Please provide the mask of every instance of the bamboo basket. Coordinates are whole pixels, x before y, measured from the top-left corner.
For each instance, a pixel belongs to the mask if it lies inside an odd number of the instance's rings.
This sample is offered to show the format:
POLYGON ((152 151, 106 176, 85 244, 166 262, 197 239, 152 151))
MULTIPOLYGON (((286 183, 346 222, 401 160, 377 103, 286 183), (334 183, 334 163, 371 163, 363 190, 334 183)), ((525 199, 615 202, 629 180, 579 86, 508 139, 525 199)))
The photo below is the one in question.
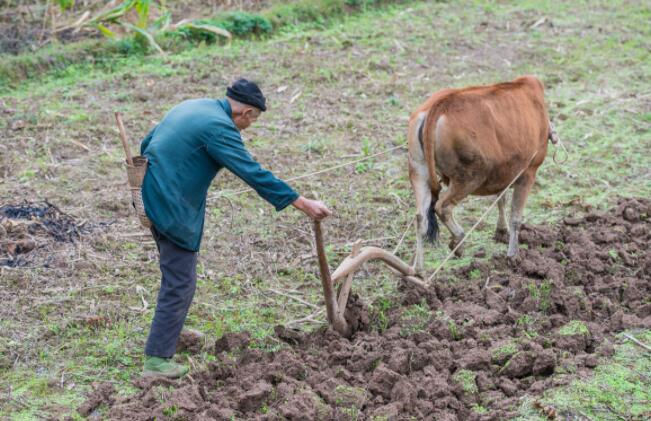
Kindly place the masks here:
POLYGON ((147 157, 141 156, 132 157, 126 136, 120 113, 116 112, 115 116, 118 126, 122 143, 126 156, 126 164, 128 183, 131 194, 132 202, 137 217, 143 227, 149 229, 152 225, 146 214, 141 189, 148 165, 147 157))
POLYGON ((142 156, 133 157, 132 164, 126 161, 127 177, 132 199, 132 203, 135 209, 136 215, 144 228, 151 228, 151 222, 146 214, 141 189, 142 185, 147 169, 148 161, 146 157, 142 156))

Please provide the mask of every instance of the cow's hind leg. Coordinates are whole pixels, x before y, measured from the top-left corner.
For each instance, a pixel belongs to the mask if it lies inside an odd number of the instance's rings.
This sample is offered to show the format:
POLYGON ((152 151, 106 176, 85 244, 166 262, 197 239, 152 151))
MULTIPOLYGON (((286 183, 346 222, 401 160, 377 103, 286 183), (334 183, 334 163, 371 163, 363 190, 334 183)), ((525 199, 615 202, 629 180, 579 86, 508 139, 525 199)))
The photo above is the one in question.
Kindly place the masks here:
MULTIPOLYGON (((432 231, 438 231, 437 223, 436 219, 428 218, 433 197, 429 181, 429 175, 427 169, 426 164, 415 159, 410 159, 409 164, 409 174, 416 201, 416 206, 417 210, 416 217, 417 224, 416 247, 416 252, 414 260, 414 267, 418 275, 423 272, 424 264, 423 238, 431 237, 432 231)), ((436 236, 437 232, 433 235, 436 236)))
POLYGON ((509 241, 509 232, 506 215, 507 194, 504 194, 497 202, 499 213, 496 230, 494 236, 494 240, 498 242, 507 244, 509 241))
POLYGON ((510 227, 510 236, 507 254, 507 257, 514 257, 518 252, 518 240, 523 211, 528 195, 535 180, 535 170, 530 169, 523 174, 514 185, 513 195, 511 208, 510 227))
MULTIPOLYGON (((480 183, 473 183, 463 185, 454 181, 451 181, 448 188, 443 194, 437 203, 435 209, 437 214, 452 234, 452 238, 449 244, 450 249, 453 250, 464 237, 464 231, 460 225, 455 220, 453 211, 455 206, 477 188, 480 183)), ((455 255, 460 258, 463 254, 464 246, 460 245, 455 252, 455 255)))

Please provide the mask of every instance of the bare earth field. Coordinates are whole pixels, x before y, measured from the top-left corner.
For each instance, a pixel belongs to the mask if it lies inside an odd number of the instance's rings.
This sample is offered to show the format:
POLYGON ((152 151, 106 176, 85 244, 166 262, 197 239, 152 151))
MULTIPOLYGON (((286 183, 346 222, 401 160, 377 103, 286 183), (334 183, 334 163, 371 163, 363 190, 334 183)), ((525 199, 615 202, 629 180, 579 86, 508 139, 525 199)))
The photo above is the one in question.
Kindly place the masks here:
MULTIPOLYGON (((648 419, 651 415, 651 356, 621 335, 622 331, 651 344, 649 230, 651 183, 651 9, 642 1, 492 3, 479 0, 448 3, 420 2, 352 17, 321 31, 294 28, 263 42, 237 41, 222 47, 199 47, 178 55, 127 58, 100 66, 73 66, 25 84, 0 97, 0 319, 0 419, 34 419, 74 417, 152 419, 278 419, 411 419, 540 419, 553 411, 561 419, 648 419), (293 209, 278 213, 252 193, 232 194, 245 186, 230 173, 219 176, 211 192, 200 260, 198 290, 186 325, 205 334, 199 343, 178 356, 193 367, 193 376, 183 381, 146 383, 139 379, 145 342, 159 282, 155 244, 131 214, 113 110, 122 111, 133 146, 169 108, 188 97, 221 97, 227 84, 240 75, 259 80, 272 107, 245 136, 254 155, 282 178, 297 176, 405 144, 408 113, 439 88, 509 80, 521 74, 535 74, 544 82, 551 115, 569 153, 564 165, 552 162, 552 147, 527 204, 520 261, 511 265, 504 261, 505 246, 492 242, 497 210, 469 237, 465 257, 450 261, 432 289, 418 292, 399 284, 384 268, 371 264, 355 277, 356 315, 360 329, 349 342, 327 331, 310 222, 293 209)), ((300 192, 323 199, 336 213, 325 224, 331 266, 346 256, 357 238, 388 249, 395 247, 414 213, 405 149, 292 183, 300 192)), ((471 197, 456 210, 462 225, 468 229, 493 199, 471 197)), ((431 272, 449 251, 442 246, 427 249, 426 268, 431 272)), ((416 241, 411 229, 398 254, 408 261, 416 241)))

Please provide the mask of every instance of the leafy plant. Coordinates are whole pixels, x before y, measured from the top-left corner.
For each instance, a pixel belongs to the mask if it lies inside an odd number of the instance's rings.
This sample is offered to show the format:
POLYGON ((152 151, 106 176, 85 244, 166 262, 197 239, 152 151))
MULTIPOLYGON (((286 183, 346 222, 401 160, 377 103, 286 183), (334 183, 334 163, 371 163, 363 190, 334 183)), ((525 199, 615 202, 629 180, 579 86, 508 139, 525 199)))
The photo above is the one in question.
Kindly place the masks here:
POLYGON ((250 35, 259 35, 272 32, 272 25, 270 21, 261 15, 238 11, 239 12, 234 12, 228 13, 216 20, 209 23, 223 28, 231 33, 239 36, 250 35))
POLYGON ((476 374, 470 370, 462 369, 453 374, 453 379, 456 383, 460 384, 464 392, 469 394, 473 394, 478 392, 478 388, 476 382, 476 374))
MULTIPOLYGON (((357 173, 363 173, 369 171, 373 166, 373 159, 368 160, 357 163, 355 168, 357 173)), ((372 152, 372 146, 371 141, 367 138, 362 138, 361 152, 364 157, 369 157, 372 152)))
POLYGON ((389 299, 380 297, 373 304, 370 309, 371 320, 371 324, 377 331, 381 333, 387 329, 390 321, 387 313, 395 304, 389 299))
POLYGON ((401 336, 407 336, 424 330, 432 317, 431 311, 424 299, 420 304, 413 305, 405 309, 401 317, 404 326, 402 327, 400 332, 401 336))
MULTIPOLYGON (((118 29, 135 36, 140 41, 162 54, 164 52, 154 37, 158 35, 174 31, 184 31, 190 33, 205 33, 212 37, 222 36, 230 39, 231 33, 222 27, 210 23, 202 22, 196 20, 184 19, 175 24, 171 24, 171 14, 167 9, 164 0, 153 2, 149 0, 126 0, 116 6, 100 12, 92 18, 88 11, 84 12, 73 26, 77 30, 83 27, 93 27, 108 38, 113 39, 120 39, 118 29), (150 12, 154 3, 161 15, 152 21, 150 12), (133 23, 132 19, 133 11, 135 11, 136 19, 133 23)), ((74 0, 59 0, 59 4, 63 10, 70 7, 74 0)))

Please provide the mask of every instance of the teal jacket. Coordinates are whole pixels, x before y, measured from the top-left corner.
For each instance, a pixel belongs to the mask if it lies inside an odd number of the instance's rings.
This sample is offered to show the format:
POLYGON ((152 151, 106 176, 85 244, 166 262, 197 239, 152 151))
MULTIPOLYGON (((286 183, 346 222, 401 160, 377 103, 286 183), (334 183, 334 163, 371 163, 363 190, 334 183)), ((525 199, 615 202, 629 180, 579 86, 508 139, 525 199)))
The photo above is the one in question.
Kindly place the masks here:
POLYGON ((148 169, 142 185, 142 195, 147 215, 157 230, 180 247, 192 251, 199 251, 203 231, 207 193, 212 180, 222 168, 227 168, 250 186, 263 198, 275 206, 276 210, 282 210, 298 198, 298 194, 289 186, 255 161, 245 148, 239 132, 232 119, 232 111, 228 100, 198 99, 185 101, 173 108, 163 119, 141 142, 141 154, 148 158, 148 169))

